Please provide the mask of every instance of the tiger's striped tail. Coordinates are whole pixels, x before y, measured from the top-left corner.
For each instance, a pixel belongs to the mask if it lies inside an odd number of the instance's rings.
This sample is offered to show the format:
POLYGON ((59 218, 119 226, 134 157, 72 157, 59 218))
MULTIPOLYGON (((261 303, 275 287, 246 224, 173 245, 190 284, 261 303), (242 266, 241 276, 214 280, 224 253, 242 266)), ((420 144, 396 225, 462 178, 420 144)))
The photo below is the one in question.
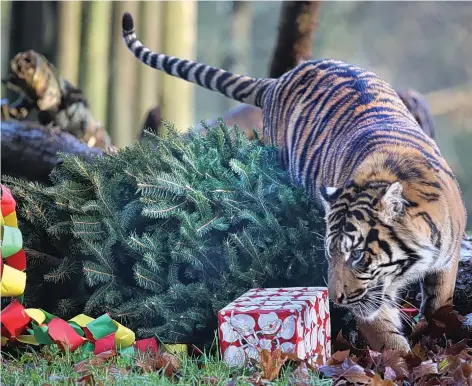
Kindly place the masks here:
POLYGON ((137 37, 133 19, 130 13, 124 13, 122 19, 122 30, 123 38, 130 51, 142 62, 155 69, 163 71, 170 75, 180 78, 199 85, 207 89, 219 92, 229 98, 258 107, 262 108, 267 89, 276 80, 268 78, 253 78, 235 74, 210 66, 193 61, 185 60, 163 54, 153 52, 142 44, 142 43, 137 37))

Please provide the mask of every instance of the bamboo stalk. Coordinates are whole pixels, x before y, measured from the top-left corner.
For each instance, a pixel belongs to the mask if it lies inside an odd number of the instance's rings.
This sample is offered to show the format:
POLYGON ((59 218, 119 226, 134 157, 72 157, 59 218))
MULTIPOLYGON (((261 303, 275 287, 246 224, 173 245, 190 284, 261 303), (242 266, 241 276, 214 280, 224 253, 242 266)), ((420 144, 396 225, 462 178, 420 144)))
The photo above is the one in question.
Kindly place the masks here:
POLYGON ((59 21, 58 42, 57 65, 58 69, 62 76, 74 85, 78 85, 80 57, 81 30, 82 20, 82 1, 62 1, 58 3, 59 11, 59 21))
POLYGON ((426 94, 424 96, 428 102, 432 115, 435 116, 445 115, 455 111, 463 110, 464 111, 471 111, 472 89, 472 83, 462 85, 450 88, 433 91, 426 94))
POLYGON ((82 63, 83 74, 81 74, 80 85, 89 101, 91 108, 93 114, 101 124, 107 126, 107 92, 110 75, 108 65, 110 39, 112 3, 108 1, 93 1, 86 4, 85 23, 84 59, 82 63))
POLYGON ((140 2, 134 1, 119 1, 113 3, 113 28, 111 62, 111 71, 112 79, 110 85, 110 104, 108 113, 109 121, 109 130, 113 139, 113 143, 118 147, 124 147, 135 141, 137 129, 141 126, 136 124, 135 118, 138 105, 136 98, 137 94, 137 68, 139 61, 129 51, 122 39, 121 34, 121 20, 123 13, 130 12, 135 18, 136 25, 139 26, 139 10, 140 2))
MULTIPOLYGON (((143 64, 138 64, 138 82, 137 101, 135 121, 135 135, 141 131, 141 125, 143 124, 145 117, 149 110, 156 107, 159 102, 159 80, 157 71, 143 64)), ((140 3, 140 22, 138 26, 138 33, 144 43, 154 51, 161 52, 162 44, 162 17, 163 3, 158 1, 144 1, 140 3)))
MULTIPOLYGON (((251 4, 249 1, 233 1, 231 16, 231 36, 230 38, 232 61, 231 72, 244 75, 248 75, 249 59, 249 55, 246 54, 250 52, 251 32, 252 25, 251 4)), ((233 107, 238 105, 241 103, 227 98, 229 107, 233 107)))
MULTIPOLYGON (((11 1, 1 1, 1 45, 0 50, 1 54, 1 78, 5 77, 8 71, 10 56, 9 47, 10 49, 10 29, 12 16, 11 11, 12 6, 11 1)), ((6 96, 7 91, 6 87, 2 84, 1 88, 1 92, 2 98, 6 96)))
MULTIPOLYGON (((165 15, 164 30, 164 51, 166 54, 176 56, 181 58, 195 60, 196 52, 197 5, 197 1, 193 0, 186 1, 168 1, 163 4, 165 9, 163 13, 165 15)), ((163 119, 172 122, 179 131, 186 132, 192 124, 194 112, 194 88, 195 86, 183 80, 166 75, 159 78, 162 85, 161 102, 163 119)))

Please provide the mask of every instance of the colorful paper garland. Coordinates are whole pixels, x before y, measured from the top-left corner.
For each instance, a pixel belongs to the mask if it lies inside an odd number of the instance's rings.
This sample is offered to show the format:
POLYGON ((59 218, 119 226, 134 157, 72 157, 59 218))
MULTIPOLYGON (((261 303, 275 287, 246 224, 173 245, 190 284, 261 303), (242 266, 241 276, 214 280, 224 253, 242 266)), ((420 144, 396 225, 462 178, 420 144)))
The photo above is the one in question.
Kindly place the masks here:
MULTIPOLYGON (((78 315, 68 321, 64 320, 41 309, 30 308, 26 309, 18 299, 13 299, 11 303, 0 312, 1 327, 1 346, 6 345, 10 340, 35 345, 47 345, 56 344, 60 349, 73 351, 82 346, 91 351, 96 355, 109 350, 116 350, 123 354, 133 355, 135 350, 146 352, 148 350, 157 354, 159 346, 155 337, 140 340, 136 341, 134 332, 112 319, 107 313, 95 319, 83 314, 78 315)), ((0 218, 1 224, 1 252, 0 265, 1 297, 22 298, 26 285, 26 259, 21 232, 18 228, 18 223, 16 213, 16 203, 9 189, 0 184, 2 193, 0 218)), ((187 353, 187 345, 165 345, 166 350, 187 353)))
POLYGON ((1 255, 0 264, 1 265, 0 274, 1 288, 0 297, 18 297, 23 295, 26 285, 26 274, 24 271, 26 268, 26 257, 23 248, 23 242, 21 232, 18 228, 18 223, 16 213, 16 203, 11 194, 10 190, 1 184, 1 211, 0 215, 1 233, 1 255))
POLYGON ((43 309, 24 308, 18 300, 14 299, 1 313, 2 327, 2 337, 12 341, 18 341, 24 343, 36 345, 43 344, 55 344, 63 350, 75 351, 79 347, 88 342, 92 343, 94 354, 98 354, 105 351, 114 350, 118 351, 133 346, 142 351, 157 349, 157 340, 153 338, 136 341, 134 332, 111 319, 109 315, 105 314, 96 319, 83 314, 78 315, 68 321, 47 313, 43 309))

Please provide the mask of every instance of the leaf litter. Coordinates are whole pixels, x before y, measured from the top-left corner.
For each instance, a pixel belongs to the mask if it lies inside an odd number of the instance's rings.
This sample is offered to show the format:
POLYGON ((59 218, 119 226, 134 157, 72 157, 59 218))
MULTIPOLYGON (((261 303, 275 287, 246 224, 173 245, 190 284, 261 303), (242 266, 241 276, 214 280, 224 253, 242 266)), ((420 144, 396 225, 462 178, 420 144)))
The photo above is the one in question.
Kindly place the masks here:
MULTIPOLYGON (((472 386, 472 328, 465 323, 466 319, 457 312, 450 305, 437 311, 429 322, 422 318, 413 325, 409 336, 411 351, 407 354, 392 350, 387 350, 381 353, 365 348, 356 347, 345 338, 341 331, 333 342, 333 355, 323 364, 297 360, 293 355, 288 355, 277 349, 273 351, 259 349, 259 361, 250 362, 254 371, 246 375, 233 374, 230 379, 221 379, 215 375, 201 377, 200 382, 204 385, 215 385, 234 386, 242 384, 257 386, 271 385, 279 376, 284 367, 292 367, 286 382, 290 386, 310 386, 320 376, 332 379, 332 386, 343 385, 404 386, 472 386)), ((91 357, 74 364, 74 371, 78 376, 63 380, 71 384, 83 386, 99 386, 113 383, 118 378, 125 378, 131 373, 159 373, 171 380, 182 378, 182 363, 178 357, 168 352, 136 352, 133 359, 124 367, 119 361, 116 351, 112 350, 91 357), (93 372, 98 369, 105 369, 106 376, 100 377, 93 372)), ((59 381, 52 374, 49 382, 59 381)), ((11 364, 2 358, 2 365, 11 364)))
POLYGON ((449 305, 436 311, 429 322, 422 318, 413 327, 410 337, 412 350, 408 353, 392 350, 387 350, 381 353, 372 350, 353 347, 340 333, 333 344, 336 350, 326 364, 315 368, 323 375, 334 380, 333 385, 365 385, 388 386, 398 385, 405 386, 413 385, 422 386, 472 386, 472 337, 471 330, 464 325, 464 317, 459 314, 449 305))

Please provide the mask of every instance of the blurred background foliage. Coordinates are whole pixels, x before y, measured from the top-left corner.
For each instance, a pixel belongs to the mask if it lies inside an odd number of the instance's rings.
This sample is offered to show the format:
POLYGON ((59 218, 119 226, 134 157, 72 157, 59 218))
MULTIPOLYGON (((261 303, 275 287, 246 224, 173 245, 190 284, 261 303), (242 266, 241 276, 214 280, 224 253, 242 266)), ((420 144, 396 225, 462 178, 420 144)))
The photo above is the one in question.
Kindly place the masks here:
MULTIPOLYGON (((158 105, 162 108, 162 116, 183 130, 203 119, 210 119, 222 114, 235 103, 219 95, 156 72, 137 62, 127 50, 121 39, 121 14, 127 10, 135 16, 139 34, 144 43, 156 51, 201 61, 233 71, 256 76, 266 76, 274 46, 281 1, 247 1, 120 1, 110 2, 88 1, 1 1, 1 64, 3 77, 9 61, 17 52, 33 49, 43 54, 56 65, 63 76, 82 89, 89 100, 93 113, 106 127, 117 146, 124 146, 132 142, 140 133, 147 111, 158 105)), ((321 4, 313 53, 316 58, 330 57, 350 62, 372 70, 392 84, 396 89, 413 88, 425 95, 433 115, 438 144, 458 176, 469 213, 472 213, 472 22, 472 2, 338 2, 328 1, 321 4)), ((15 97, 12 93, 2 88, 2 96, 15 97)), ((472 220, 469 215, 468 228, 472 228, 472 220)))

